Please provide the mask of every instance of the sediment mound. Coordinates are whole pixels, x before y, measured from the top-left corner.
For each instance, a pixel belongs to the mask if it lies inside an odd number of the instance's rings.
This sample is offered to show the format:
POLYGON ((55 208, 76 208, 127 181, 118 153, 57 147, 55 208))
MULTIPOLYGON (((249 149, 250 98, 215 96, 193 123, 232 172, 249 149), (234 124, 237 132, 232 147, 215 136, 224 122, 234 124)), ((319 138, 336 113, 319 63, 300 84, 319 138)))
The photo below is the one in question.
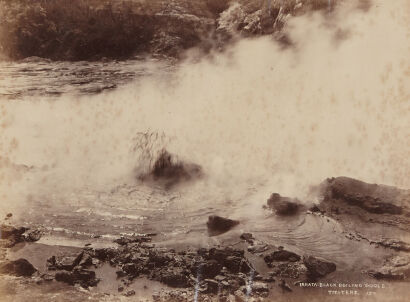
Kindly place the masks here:
POLYGON ((161 150, 150 171, 145 174, 140 176, 139 178, 144 181, 153 181, 164 184, 165 188, 169 188, 179 183, 201 177, 202 175, 202 169, 199 165, 191 163, 186 163, 179 160, 174 156, 164 149, 161 150))
POLYGON ((299 210, 303 208, 299 200, 290 198, 288 197, 283 197, 279 194, 277 193, 273 193, 267 201, 267 206, 275 211, 277 215, 286 216, 297 214, 299 210))
POLYGON ((347 239, 366 240, 371 244, 398 251, 410 252, 410 243, 405 241, 403 238, 408 238, 410 230, 410 190, 399 189, 395 187, 377 184, 371 184, 358 180, 346 177, 328 178, 320 185, 321 189, 322 200, 316 210, 324 215, 332 217, 344 226, 347 239))
POLYGON ((330 178, 324 181, 321 185, 321 190, 322 200, 319 206, 320 211, 325 212, 329 215, 333 216, 340 220, 344 220, 346 216, 354 217, 362 221, 367 222, 378 223, 399 228, 405 230, 410 231, 410 190, 405 190, 390 186, 376 184, 372 184, 346 177, 338 177, 336 178, 330 178))
POLYGON ((381 214, 389 214, 398 215, 408 212, 408 206, 410 203, 410 192, 406 192, 397 188, 383 185, 369 184, 361 181, 346 177, 329 178, 325 183, 324 191, 325 201, 328 201, 337 199, 351 205, 356 206, 370 213, 381 214))

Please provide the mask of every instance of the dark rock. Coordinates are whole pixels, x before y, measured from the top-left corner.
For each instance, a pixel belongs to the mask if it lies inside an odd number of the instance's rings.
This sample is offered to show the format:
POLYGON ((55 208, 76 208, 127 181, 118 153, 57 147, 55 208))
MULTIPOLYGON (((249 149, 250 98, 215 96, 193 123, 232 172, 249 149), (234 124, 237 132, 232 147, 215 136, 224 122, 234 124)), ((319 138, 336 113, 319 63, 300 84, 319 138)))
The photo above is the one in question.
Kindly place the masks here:
POLYGON ((75 256, 67 256, 57 257, 53 256, 48 259, 47 260, 47 265, 48 269, 53 270, 65 270, 70 271, 80 263, 83 257, 83 252, 82 252, 75 256))
POLYGON ((214 215, 208 217, 207 227, 208 229, 208 233, 210 236, 214 236, 219 235, 228 231, 234 227, 235 226, 239 224, 239 221, 229 219, 214 215))
POLYGON ((5 274, 17 276, 22 276, 27 277, 31 276, 37 271, 30 262, 29 263, 26 259, 20 258, 20 259, 13 261, 7 261, 3 263, 0 264, 0 274, 5 274))
POLYGON ((135 277, 139 276, 141 272, 141 268, 138 264, 134 263, 127 263, 122 266, 122 271, 127 275, 134 278, 135 277))
POLYGON ((274 265, 271 264, 271 263, 267 266, 272 267, 271 276, 276 276, 284 278, 291 278, 295 279, 298 278, 303 275, 306 275, 307 271, 306 267, 300 262, 280 262, 274 265))
POLYGON ((240 239, 244 240, 250 244, 253 244, 254 240, 255 239, 251 233, 243 233, 242 235, 241 233, 240 239))
POLYGON ((267 283, 272 283, 276 281, 274 277, 271 275, 269 276, 264 278, 261 280, 267 283))
POLYGON ((46 260, 46 265, 49 270, 55 270, 56 268, 56 258, 54 255, 50 257, 46 260))
POLYGON ((63 271, 61 272, 57 272, 55 275, 55 280, 61 282, 68 283, 66 284, 74 285, 76 280, 75 279, 72 272, 63 271))
POLYGON ((17 228, 14 227, 9 225, 1 225, 0 228, 0 239, 4 240, 2 244, 4 247, 8 248, 12 247, 18 243, 24 241, 25 239, 23 235, 24 233, 27 229, 23 227, 17 228))
POLYGON ((238 290, 234 292, 235 302, 246 302, 250 299, 249 298, 246 293, 246 287, 242 287, 244 288, 238 289, 238 290))
POLYGON ((132 243, 136 243, 151 242, 152 240, 153 239, 149 236, 132 236, 130 237, 122 237, 118 239, 115 239, 114 242, 120 245, 126 245, 132 243))
POLYGON ((59 269, 68 270, 68 271, 73 269, 73 268, 79 264, 81 258, 77 257, 65 257, 56 263, 56 268, 59 269))
POLYGON ((238 274, 228 274, 226 279, 221 281, 220 280, 220 284, 224 285, 225 289, 231 292, 234 291, 242 286, 246 285, 247 282, 249 278, 245 274, 241 273, 236 273, 238 274))
POLYGON ((35 242, 41 239, 42 234, 40 230, 31 230, 33 231, 26 232, 24 235, 25 241, 30 242, 35 242))
POLYGON ((254 254, 258 253, 262 253, 268 250, 269 248, 270 247, 266 244, 259 242, 258 243, 252 246, 249 246, 248 249, 249 252, 254 254))
POLYGON ((98 285, 99 279, 96 278, 96 275, 94 271, 84 269, 80 268, 75 268, 73 271, 69 272, 70 271, 66 271, 56 272, 55 277, 56 281, 58 281, 66 283, 72 285, 78 284, 85 288, 86 288, 98 285))
POLYGON ((54 280, 54 276, 49 274, 42 274, 41 277, 44 281, 50 282, 54 280))
POLYGON ((206 290, 203 292, 207 293, 216 294, 218 293, 219 283, 216 281, 212 279, 205 279, 204 282, 206 285, 206 290))
POLYGON ((238 272, 244 273, 248 273, 251 271, 251 267, 250 264, 245 260, 247 259, 236 256, 231 256, 227 257, 224 264, 226 264, 225 265, 231 273, 240 273, 238 272))
POLYGON ((333 263, 322 259, 311 256, 306 256, 308 257, 303 257, 303 262, 306 267, 308 271, 308 275, 309 279, 314 280, 325 276, 330 273, 334 272, 336 269, 336 264, 333 263))
POLYGON ((149 262, 154 263, 155 265, 155 267, 161 267, 167 265, 172 259, 172 255, 171 255, 164 253, 160 253, 156 251, 150 251, 149 258, 149 262))
POLYGON ((244 256, 244 251, 242 250, 234 249, 228 247, 224 248, 212 248, 203 256, 209 259, 214 259, 218 261, 219 263, 224 264, 224 263, 229 256, 235 256, 241 258, 245 257, 244 256))
POLYGON ((126 272, 122 270, 117 270, 119 271, 116 271, 117 278, 121 278, 127 276, 126 272))
POLYGON ((253 282, 252 285, 252 293, 255 293, 259 295, 267 293, 269 293, 269 288, 267 284, 263 282, 253 282))
MULTIPOLYGON (((211 279, 218 275, 220 272, 222 268, 222 264, 218 263, 218 261, 212 259, 210 260, 206 260, 208 261, 199 264, 198 267, 195 267, 196 272, 199 269, 202 276, 207 279, 211 279)), ((194 274, 196 273, 194 272, 193 272, 194 274)))
POLYGON ((300 256, 292 252, 284 250, 278 250, 280 251, 275 251, 272 253, 266 256, 265 257, 264 259, 266 263, 270 263, 274 261, 286 261, 295 262, 300 260, 301 258, 300 256))
POLYGON ((87 253, 84 253, 81 259, 81 260, 78 265, 84 268, 86 268, 92 265, 93 264, 93 260, 91 256, 87 253))
POLYGON ((9 225, 1 225, 0 228, 1 239, 9 239, 15 236, 21 236, 27 229, 23 227, 17 228, 14 227, 9 225))
POLYGON ((281 290, 288 292, 292 292, 292 290, 290 286, 284 281, 286 280, 281 279, 280 283, 277 285, 281 288, 283 289, 281 290))
POLYGON ((181 288, 185 288, 190 286, 189 278, 183 268, 171 268, 161 273, 160 280, 163 283, 171 287, 181 288))
POLYGON ((124 296, 129 297, 133 296, 137 293, 133 290, 131 290, 127 291, 125 294, 124 292, 124 296))
POLYGON ((374 242, 371 243, 375 243, 386 248, 395 249, 393 250, 401 251, 410 252, 410 244, 400 240, 392 239, 382 239, 382 240, 374 242))
POLYGON ((118 292, 123 292, 124 291, 124 287, 123 286, 119 286, 118 288, 118 292))
POLYGON ((12 213, 8 213, 6 216, 6 218, 10 218, 14 215, 12 213))
POLYGON ((317 205, 313 205, 309 210, 313 213, 321 212, 319 207, 317 205))
POLYGON ((115 257, 117 254, 117 250, 112 248, 101 248, 97 249, 94 249, 93 252, 93 257, 97 258, 98 260, 105 261, 115 258, 115 257))
POLYGON ((226 280, 227 278, 227 277, 222 275, 218 275, 213 278, 218 282, 221 282, 226 280))
POLYGON ((276 214, 284 216, 288 216, 293 215, 297 213, 300 207, 300 202, 296 199, 292 199, 287 197, 283 197, 279 194, 277 193, 273 193, 267 201, 267 204, 270 208, 275 210, 276 214))

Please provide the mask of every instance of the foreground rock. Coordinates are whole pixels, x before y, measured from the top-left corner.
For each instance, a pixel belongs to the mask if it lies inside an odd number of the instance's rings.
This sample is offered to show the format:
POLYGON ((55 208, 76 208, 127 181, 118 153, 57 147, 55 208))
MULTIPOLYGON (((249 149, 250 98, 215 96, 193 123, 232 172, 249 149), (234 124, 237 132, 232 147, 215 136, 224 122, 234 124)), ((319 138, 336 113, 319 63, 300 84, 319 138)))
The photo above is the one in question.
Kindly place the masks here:
POLYGON ((277 215, 286 216, 294 215, 294 214, 298 213, 299 209, 302 207, 297 199, 287 198, 289 197, 283 197, 279 194, 277 193, 273 193, 267 201, 267 205, 276 212, 277 215))
POLYGON ((264 257, 266 263, 271 263, 275 261, 284 261, 295 262, 300 260, 301 258, 300 256, 292 252, 281 249, 279 250, 274 252, 264 257))
POLYGON ((94 271, 85 269, 79 267, 72 270, 74 271, 69 272, 65 271, 57 272, 55 275, 55 280, 58 281, 66 283, 72 285, 78 284, 83 287, 86 288, 96 286, 100 280, 96 278, 96 275, 94 271))
POLYGON ((33 275, 37 270, 32 264, 25 259, 20 258, 20 259, 13 261, 7 261, 3 263, 0 264, 0 274, 5 274, 12 275, 20 277, 22 276, 25 277, 29 277, 33 275))
POLYGON ((302 278, 311 281, 315 281, 328 275, 336 270, 336 265, 329 261, 311 256, 306 256, 302 257, 296 253, 286 250, 282 247, 274 248, 274 251, 265 253, 264 260, 267 265, 271 268, 271 276, 275 276, 285 278, 299 279, 302 278))
POLYGON ((64 270, 71 271, 75 267, 80 264, 81 261, 84 255, 83 251, 77 255, 73 256, 62 256, 58 257, 54 256, 50 257, 47 261, 47 266, 49 270, 64 270))
POLYGON ((227 232, 234 227, 240 223, 239 221, 226 218, 214 215, 208 217, 207 227, 208 229, 208 234, 211 236, 216 236, 224 233, 227 232))
MULTIPOLYGON (((126 288, 134 279, 142 277, 159 282, 172 288, 187 289, 198 288, 198 292, 205 295, 211 295, 221 294, 228 295, 243 289, 251 275, 258 279, 259 275, 246 257, 244 250, 227 247, 221 248, 200 249, 196 251, 185 251, 177 252, 173 249, 156 247, 148 242, 132 241, 121 241, 117 248, 86 248, 78 255, 59 257, 54 256, 49 259, 47 265, 51 273, 55 272, 55 280, 73 285, 78 284, 83 287, 95 286, 99 281, 92 270, 81 264, 87 256, 92 259, 87 264, 101 263, 105 262, 116 268, 116 274, 123 286, 118 289, 122 292, 127 292, 126 288)), ((255 289, 254 296, 266 295, 269 290, 267 286, 261 281, 255 289)))
POLYGON ((41 232, 38 230, 30 230, 24 227, 16 227, 9 225, 4 224, 0 226, 0 245, 6 248, 14 247, 17 243, 24 242, 33 242, 38 241, 41 237, 41 232))
POLYGON ((313 281, 314 281, 327 275, 335 271, 337 266, 333 263, 329 261, 311 256, 306 256, 308 257, 303 257, 303 262, 306 267, 308 271, 308 278, 313 281))

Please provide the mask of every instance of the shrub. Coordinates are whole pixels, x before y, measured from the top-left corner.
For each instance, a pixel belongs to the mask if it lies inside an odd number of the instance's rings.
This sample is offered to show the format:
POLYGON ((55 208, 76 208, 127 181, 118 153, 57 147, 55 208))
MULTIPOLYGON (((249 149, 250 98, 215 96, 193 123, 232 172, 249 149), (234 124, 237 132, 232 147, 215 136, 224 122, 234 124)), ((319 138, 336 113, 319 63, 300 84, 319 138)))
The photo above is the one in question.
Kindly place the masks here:
POLYGON ((29 56, 37 56, 55 59, 63 59, 80 60, 97 59, 101 57, 120 58, 129 56, 151 40, 154 32, 153 23, 148 15, 143 15, 134 10, 131 2, 125 2, 115 5, 109 1, 103 5, 91 0, 54 0, 30 1, 26 0, 16 1, 2 1, 0 3, 0 51, 12 59, 17 59, 29 56))

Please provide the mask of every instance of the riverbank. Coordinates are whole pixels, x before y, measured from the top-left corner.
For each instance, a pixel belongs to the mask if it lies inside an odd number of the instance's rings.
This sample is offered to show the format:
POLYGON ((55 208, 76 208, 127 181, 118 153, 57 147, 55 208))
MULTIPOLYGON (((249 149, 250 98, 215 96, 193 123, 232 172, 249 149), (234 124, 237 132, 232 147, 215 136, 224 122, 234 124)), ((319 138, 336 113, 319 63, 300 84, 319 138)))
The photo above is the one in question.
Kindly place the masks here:
POLYGON ((331 4, 326 0, 275 1, 270 4, 254 0, 230 1, 187 1, 181 0, 169 2, 160 0, 152 1, 107 1, 103 3, 93 0, 82 1, 76 0, 69 3, 61 0, 43 1, 1 1, 0 2, 0 49, 1 57, 16 60, 34 56, 55 60, 66 60, 70 61, 112 59, 129 59, 136 55, 151 55, 181 58, 186 50, 194 48, 205 53, 214 50, 220 50, 237 36, 255 36, 276 34, 277 40, 290 43, 280 31, 289 17, 317 10, 327 11, 333 8, 336 2, 331 4))

